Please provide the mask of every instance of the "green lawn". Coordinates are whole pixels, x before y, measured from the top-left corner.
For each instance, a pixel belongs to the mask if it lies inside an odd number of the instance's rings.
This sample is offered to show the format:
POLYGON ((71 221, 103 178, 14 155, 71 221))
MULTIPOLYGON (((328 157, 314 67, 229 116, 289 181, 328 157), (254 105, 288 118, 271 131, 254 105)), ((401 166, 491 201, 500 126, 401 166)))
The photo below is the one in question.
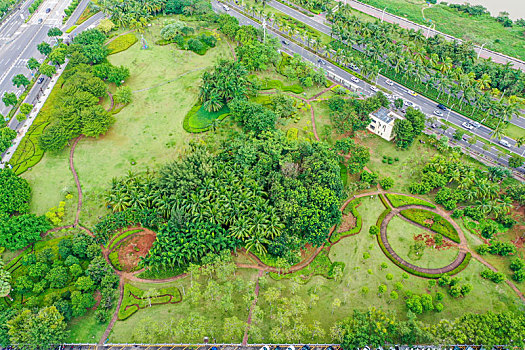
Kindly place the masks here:
MULTIPOLYGON (((486 48, 512 56, 521 59, 525 59, 525 38, 523 35, 523 28, 516 26, 510 28, 506 28, 494 19, 488 16, 472 17, 443 5, 435 5, 430 8, 424 10, 424 16, 432 21, 436 29, 445 33, 464 40, 469 40, 479 45, 486 44, 486 48)), ((429 23, 424 20, 421 9, 427 6, 425 0, 365 0, 364 2, 381 9, 386 7, 386 11, 406 18, 410 20, 421 24, 428 25, 429 23)))
POLYGON ((413 176, 420 173, 421 169, 432 156, 438 152, 427 144, 422 144, 416 141, 408 150, 402 150, 396 147, 395 143, 389 142, 374 134, 365 133, 367 134, 359 134, 360 140, 357 142, 364 145, 370 149, 370 162, 366 165, 370 170, 379 173, 379 178, 391 177, 394 181, 394 185, 391 190, 394 192, 408 192, 408 186, 413 180, 413 176), (383 163, 383 156, 400 159, 391 164, 383 163))
POLYGON ((94 315, 96 311, 92 310, 88 311, 84 316, 72 319, 68 325, 69 335, 66 341, 68 343, 98 343, 108 325, 116 307, 116 303, 118 296, 115 300, 115 305, 109 312, 108 321, 101 324, 97 321, 94 315))
MULTIPOLYGON (((130 69, 130 77, 126 83, 134 91, 132 103, 115 116, 116 122, 105 136, 98 139, 84 139, 78 144, 75 154, 75 164, 82 186, 84 197, 83 209, 80 220, 85 225, 91 226, 107 211, 104 207, 103 195, 113 177, 123 176, 129 171, 139 171, 153 168, 157 165, 176 158, 194 136, 184 131, 182 125, 184 117, 197 100, 199 82, 203 71, 212 66, 219 57, 232 57, 227 43, 223 40, 218 41, 217 47, 208 51, 207 55, 201 56, 189 51, 177 50, 174 45, 160 46, 152 44, 158 37, 162 22, 156 20, 144 35, 152 49, 141 50, 139 45, 134 45, 130 49, 108 57, 113 65, 124 65, 130 69)), ((33 189, 32 212, 42 214, 62 200, 64 191, 77 193, 68 163, 69 149, 65 149, 61 153, 54 155, 46 153, 41 162, 23 175, 30 183, 33 189)))
MULTIPOLYGON (((232 294, 233 310, 225 311, 220 301, 222 296, 217 297, 213 300, 209 299, 193 304, 187 299, 190 287, 190 278, 188 277, 172 283, 156 284, 133 283, 133 285, 143 290, 176 287, 184 293, 182 302, 175 304, 154 305, 138 311, 127 319, 123 321, 117 321, 114 326, 109 338, 109 342, 114 343, 147 342, 164 343, 185 342, 202 343, 203 339, 197 334, 177 334, 170 330, 174 329, 170 325, 181 320, 189 320, 197 316, 204 316, 210 323, 207 329, 207 336, 212 335, 218 341, 240 343, 243 339, 223 339, 222 332, 225 318, 235 316, 240 320, 246 322, 248 315, 247 302, 244 301, 242 293, 235 289, 232 294), (145 325, 150 327, 148 333, 151 338, 144 339, 140 329, 145 325), (166 327, 170 328, 169 332, 166 327), (162 329, 166 331, 158 331, 162 329)), ((254 280, 256 276, 255 270, 241 270, 236 272, 236 275, 246 281, 254 280)), ((198 281, 202 285, 201 292, 203 292, 209 280, 208 276, 201 276, 198 281)), ((244 291, 248 294, 253 295, 253 285, 244 291)))
POLYGON ((404 260, 415 265, 425 268, 436 268, 443 267, 454 261, 458 254, 459 250, 455 247, 439 250, 432 247, 425 246, 424 250, 419 255, 414 251, 413 246, 416 241, 414 237, 423 233, 428 235, 428 232, 407 222, 396 216, 388 223, 387 235, 388 241, 396 253, 404 260))

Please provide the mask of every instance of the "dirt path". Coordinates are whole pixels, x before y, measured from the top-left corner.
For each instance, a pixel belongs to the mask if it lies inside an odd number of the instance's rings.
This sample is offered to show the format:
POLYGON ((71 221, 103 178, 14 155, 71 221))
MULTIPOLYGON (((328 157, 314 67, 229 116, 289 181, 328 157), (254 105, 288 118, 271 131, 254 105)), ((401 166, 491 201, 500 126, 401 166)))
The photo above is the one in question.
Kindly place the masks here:
POLYGON ((254 308, 257 303, 260 288, 259 284, 259 280, 263 275, 263 270, 259 270, 257 277, 255 288, 254 292, 255 296, 254 300, 250 308, 249 315, 248 314, 247 324, 243 338, 242 345, 242 346, 246 346, 248 342, 248 333, 251 325, 252 317, 252 313, 254 308))
POLYGON ((124 282, 123 278, 121 278, 119 284, 119 298, 116 309, 107 327, 98 344, 100 346, 104 344, 108 338, 111 331, 114 325, 118 318, 118 312, 121 306, 123 298, 124 290, 124 282))

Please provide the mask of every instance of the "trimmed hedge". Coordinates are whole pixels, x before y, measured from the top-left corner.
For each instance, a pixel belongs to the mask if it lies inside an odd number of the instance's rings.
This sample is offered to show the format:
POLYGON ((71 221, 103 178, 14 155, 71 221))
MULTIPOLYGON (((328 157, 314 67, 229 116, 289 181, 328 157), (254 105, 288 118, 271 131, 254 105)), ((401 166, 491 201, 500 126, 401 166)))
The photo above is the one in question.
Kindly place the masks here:
MULTIPOLYGON (((122 303, 118 313, 118 320, 124 320, 128 318, 137 311, 142 308, 149 307, 149 299, 143 298, 145 291, 142 290, 130 284, 125 284, 124 287, 122 303)), ((169 288, 163 288, 158 290, 158 294, 159 296, 151 298, 151 305, 155 305, 169 303, 167 302, 174 304, 180 302, 182 299, 179 289, 175 287, 171 287, 169 288), (172 296, 171 301, 170 301, 170 295, 172 296)))
POLYGON ((421 205, 426 206, 432 208, 436 208, 436 206, 435 205, 431 203, 421 199, 403 195, 387 193, 386 196, 390 202, 395 208, 406 205, 421 205))
POLYGON ((379 194, 379 197, 381 201, 385 208, 390 208, 390 206, 388 202, 386 200, 383 194, 379 194))
POLYGON ((380 228, 381 228, 382 223, 387 215, 392 211, 392 208, 388 207, 380 214, 380 215, 377 220, 376 225, 377 226, 380 228))
POLYGON ((112 242, 109 246, 108 249, 110 249, 110 250, 121 241, 127 237, 139 232, 144 231, 141 229, 133 229, 135 230, 131 230, 120 233, 112 242))
POLYGON ((134 33, 127 33, 129 34, 122 35, 116 38, 108 44, 105 46, 109 49, 109 54, 115 54, 126 50, 135 44, 138 40, 134 33))
POLYGON ((110 253, 108 257, 112 266, 119 271, 122 271, 122 267, 119 260, 118 253, 118 246, 115 250, 110 253))
POLYGON ((423 226, 424 226, 437 233, 439 233, 457 243, 460 243, 458 232, 456 230, 446 219, 439 215, 429 211, 420 209, 405 209, 400 212, 401 215, 410 220, 423 226), (434 222, 430 225, 425 222, 426 220, 430 220, 434 222))
POLYGON ((68 28, 65 32, 66 33, 70 33, 78 27, 79 26, 75 24, 75 25, 72 26, 68 28))
POLYGON ((219 111, 213 112, 209 112, 204 109, 201 104, 195 104, 186 115, 183 122, 183 127, 187 132, 192 133, 199 133, 204 132, 209 130, 212 126, 213 121, 216 120, 219 122, 226 118, 229 114, 229 108, 225 104, 219 111))
POLYGON ((348 231, 343 232, 339 232, 335 231, 331 234, 330 239, 330 243, 334 243, 341 239, 342 237, 356 234, 360 232, 362 227, 362 217, 357 210, 357 205, 360 204, 360 199, 351 201, 343 210, 343 215, 351 213, 356 219, 356 225, 348 231))
POLYGON ((413 269, 402 264, 394 258, 386 248, 381 238, 380 233, 377 238, 379 245, 384 254, 397 266, 409 273, 419 277, 436 279, 444 275, 453 275, 458 273, 465 269, 468 265, 471 259, 471 253, 467 253, 462 263, 457 267, 451 271, 446 273, 442 273, 432 274, 420 272, 413 269))

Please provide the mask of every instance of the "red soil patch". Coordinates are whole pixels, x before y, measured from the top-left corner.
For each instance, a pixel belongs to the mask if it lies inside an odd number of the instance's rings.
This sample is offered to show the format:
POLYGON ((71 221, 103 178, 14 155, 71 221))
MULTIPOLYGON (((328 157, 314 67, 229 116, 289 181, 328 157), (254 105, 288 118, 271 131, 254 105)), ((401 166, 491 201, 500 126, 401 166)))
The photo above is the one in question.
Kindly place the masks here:
POLYGON ((156 234, 152 231, 144 229, 144 231, 138 233, 125 241, 118 249, 118 258, 123 270, 128 272, 133 270, 138 264, 141 258, 142 257, 146 256, 148 252, 151 248, 156 238, 156 234))
POLYGON ((453 243, 446 240, 443 240, 442 244, 439 246, 435 246, 435 242, 434 237, 432 234, 425 232, 418 235, 414 235, 414 240, 417 241, 423 241, 427 247, 431 247, 437 250, 443 250, 448 249, 455 246, 453 243))
POLYGON ((337 231, 338 233, 345 232, 355 227, 356 223, 356 219, 352 214, 352 212, 342 216, 342 222, 337 231))

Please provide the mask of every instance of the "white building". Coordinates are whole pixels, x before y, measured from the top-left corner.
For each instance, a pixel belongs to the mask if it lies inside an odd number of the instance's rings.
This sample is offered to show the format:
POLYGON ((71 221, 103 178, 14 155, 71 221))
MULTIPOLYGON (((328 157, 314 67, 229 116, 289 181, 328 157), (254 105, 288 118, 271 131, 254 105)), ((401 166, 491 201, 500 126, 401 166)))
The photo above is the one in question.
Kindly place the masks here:
POLYGON ((376 111, 369 114, 371 122, 367 128, 370 131, 390 142, 395 136, 393 130, 395 120, 400 119, 404 119, 403 117, 383 107, 376 111))

